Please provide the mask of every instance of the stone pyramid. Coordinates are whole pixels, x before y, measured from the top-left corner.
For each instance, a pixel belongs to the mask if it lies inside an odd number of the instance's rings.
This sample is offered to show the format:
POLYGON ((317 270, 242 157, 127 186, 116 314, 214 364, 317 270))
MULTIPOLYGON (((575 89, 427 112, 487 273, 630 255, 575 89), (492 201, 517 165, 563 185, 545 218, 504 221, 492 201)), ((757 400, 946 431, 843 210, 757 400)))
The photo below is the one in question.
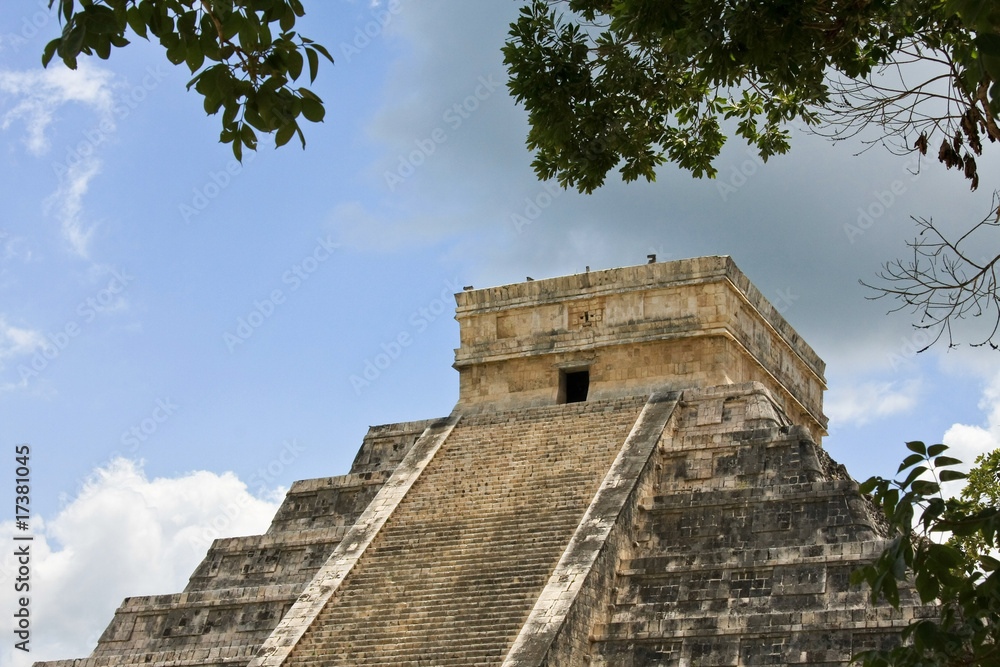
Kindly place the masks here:
POLYGON ((901 626, 928 612, 909 594, 901 610, 868 604, 866 591, 849 586, 849 572, 881 552, 884 522, 849 475, 819 447, 827 423, 822 411, 824 364, 727 257, 707 257, 578 274, 456 294, 462 346, 455 352, 461 399, 447 418, 371 427, 348 475, 295 482, 265 535, 217 539, 181 594, 126 598, 89 658, 39 663, 48 667, 148 666, 277 667, 388 665, 437 667, 446 665, 545 666, 845 665, 855 651, 897 643, 901 626))

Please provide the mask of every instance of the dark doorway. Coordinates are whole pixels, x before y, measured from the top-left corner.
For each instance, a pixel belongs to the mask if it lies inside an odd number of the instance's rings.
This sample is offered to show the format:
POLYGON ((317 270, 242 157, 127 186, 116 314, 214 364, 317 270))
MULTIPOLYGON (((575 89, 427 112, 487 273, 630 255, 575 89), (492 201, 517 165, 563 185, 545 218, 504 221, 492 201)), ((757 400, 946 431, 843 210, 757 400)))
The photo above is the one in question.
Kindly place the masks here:
POLYGON ((589 384, 589 370, 582 370, 584 371, 568 372, 564 373, 565 391, 565 403, 583 402, 587 399, 589 384))

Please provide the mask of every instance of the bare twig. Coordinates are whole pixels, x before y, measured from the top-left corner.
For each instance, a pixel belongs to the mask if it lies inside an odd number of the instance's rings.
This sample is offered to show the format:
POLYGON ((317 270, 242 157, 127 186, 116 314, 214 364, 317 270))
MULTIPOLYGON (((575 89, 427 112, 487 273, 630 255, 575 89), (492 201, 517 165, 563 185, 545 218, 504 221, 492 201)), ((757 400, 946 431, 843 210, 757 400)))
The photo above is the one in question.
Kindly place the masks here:
POLYGON ((973 259, 971 255, 975 232, 989 228, 1000 228, 1000 191, 995 191, 989 214, 953 242, 929 219, 913 218, 921 229, 917 237, 908 244, 913 253, 910 261, 898 260, 887 263, 879 276, 884 285, 862 284, 878 293, 870 299, 889 297, 900 302, 892 311, 908 308, 920 317, 915 327, 936 332, 931 342, 919 351, 924 351, 943 337, 947 337, 949 348, 957 345, 953 333, 953 326, 958 319, 986 317, 992 320, 992 326, 988 334, 971 346, 987 345, 994 349, 1000 349, 996 339, 1000 326, 1000 282, 998 278, 1000 253, 991 259, 973 259))

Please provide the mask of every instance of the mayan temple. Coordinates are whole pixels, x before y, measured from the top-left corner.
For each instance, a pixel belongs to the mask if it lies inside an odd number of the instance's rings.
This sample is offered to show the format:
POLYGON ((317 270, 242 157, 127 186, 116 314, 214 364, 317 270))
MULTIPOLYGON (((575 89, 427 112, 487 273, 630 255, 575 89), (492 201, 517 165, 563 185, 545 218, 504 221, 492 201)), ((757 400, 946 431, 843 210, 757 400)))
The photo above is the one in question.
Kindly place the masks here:
POLYGON ((885 525, 849 475, 824 452, 824 364, 727 257, 706 257, 579 274, 457 293, 459 400, 449 417, 371 427, 348 474, 295 482, 265 534, 216 540, 182 593, 125 599, 89 658, 42 663, 50 667, 144 666, 279 667, 387 665, 600 666, 844 665, 861 649, 894 645, 903 626, 924 611, 911 600, 900 611, 867 603, 867 590, 849 586, 849 572, 881 551, 885 525))

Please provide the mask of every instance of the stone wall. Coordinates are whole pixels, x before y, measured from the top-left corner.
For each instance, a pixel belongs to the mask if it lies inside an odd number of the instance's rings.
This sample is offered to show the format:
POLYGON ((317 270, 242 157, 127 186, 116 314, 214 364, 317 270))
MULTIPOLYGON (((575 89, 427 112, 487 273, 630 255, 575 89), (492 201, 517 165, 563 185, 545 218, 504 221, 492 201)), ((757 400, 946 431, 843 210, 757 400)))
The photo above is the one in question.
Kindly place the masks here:
POLYGON ((865 648, 892 646, 904 624, 935 612, 919 605, 911 589, 902 590, 902 610, 869 604, 866 590, 849 585, 850 572, 879 554, 883 546, 880 522, 852 479, 841 474, 801 426, 789 425, 763 385, 726 386, 685 392, 675 431, 663 440, 657 458, 657 479, 632 527, 632 548, 621 553, 611 607, 592 631, 591 665, 606 667, 693 665, 847 665, 852 654, 865 648))
POLYGON ((768 387, 787 413, 806 425, 817 440, 825 433, 826 419, 822 412, 824 364, 727 257, 712 257, 602 271, 459 293, 456 318, 460 322, 461 346, 456 352, 455 368, 460 371, 460 405, 467 409, 505 409, 557 403, 560 399, 560 372, 588 369, 594 397, 646 395, 663 388, 705 387, 737 382, 758 381, 768 387))

